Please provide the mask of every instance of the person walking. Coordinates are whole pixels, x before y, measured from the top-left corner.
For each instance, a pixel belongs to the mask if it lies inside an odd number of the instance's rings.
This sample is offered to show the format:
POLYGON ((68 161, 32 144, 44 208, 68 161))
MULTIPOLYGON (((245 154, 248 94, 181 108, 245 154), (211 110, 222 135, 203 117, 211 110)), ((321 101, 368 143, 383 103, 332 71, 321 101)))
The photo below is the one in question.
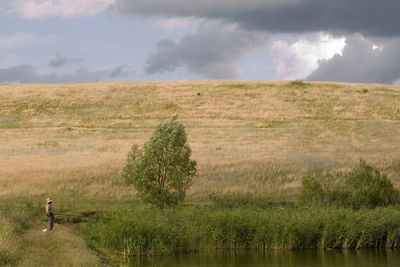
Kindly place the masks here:
POLYGON ((52 204, 53 200, 51 198, 47 198, 46 210, 46 214, 48 221, 48 225, 47 229, 44 229, 43 232, 50 231, 53 229, 54 221, 54 210, 52 206, 52 204))

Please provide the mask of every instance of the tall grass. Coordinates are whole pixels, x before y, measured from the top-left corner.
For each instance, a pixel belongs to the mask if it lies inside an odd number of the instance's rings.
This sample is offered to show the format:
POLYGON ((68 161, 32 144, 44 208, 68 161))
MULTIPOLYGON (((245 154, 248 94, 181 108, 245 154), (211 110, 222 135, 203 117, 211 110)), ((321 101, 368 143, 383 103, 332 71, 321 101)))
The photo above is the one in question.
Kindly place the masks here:
POLYGON ((282 250, 318 248, 322 249, 333 248, 400 248, 400 210, 396 207, 379 208, 371 210, 362 210, 354 211, 349 209, 333 208, 300 208, 278 207, 263 209, 253 209, 243 208, 233 209, 187 208, 169 209, 162 212, 150 209, 132 212, 113 211, 104 213, 88 223, 83 232, 88 242, 94 246, 129 255, 164 254, 171 254, 224 249, 269 250, 278 249, 282 250))
POLYGON ((17 259, 16 252, 19 247, 17 240, 18 236, 15 227, 8 220, 7 221, 1 213, 0 216, 0 265, 14 264, 15 263, 17 259))
POLYGON ((7 265, 13 265, 17 263, 19 259, 19 252, 22 246, 22 236, 23 232, 27 229, 28 225, 29 217, 25 211, 16 209, 12 206, 5 203, 1 203, 0 206, 0 266, 7 265))
POLYGON ((213 206, 217 208, 245 208, 245 207, 249 208, 253 208, 255 207, 260 208, 264 208, 278 206, 293 206, 295 202, 291 201, 277 201, 276 197, 270 196, 265 196, 257 195, 250 193, 231 192, 226 194, 216 193, 210 193, 209 197, 213 206))

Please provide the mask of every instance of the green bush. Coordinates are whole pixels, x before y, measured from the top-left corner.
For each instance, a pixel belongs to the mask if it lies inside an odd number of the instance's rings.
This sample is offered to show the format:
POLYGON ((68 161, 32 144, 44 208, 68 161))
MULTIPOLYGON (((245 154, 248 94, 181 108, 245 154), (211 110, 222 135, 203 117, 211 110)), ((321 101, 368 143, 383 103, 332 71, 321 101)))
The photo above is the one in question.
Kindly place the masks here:
POLYGON ((394 188, 393 183, 389 180, 385 174, 381 174, 377 169, 369 165, 361 159, 358 166, 346 175, 339 175, 335 176, 329 175, 320 179, 322 183, 317 180, 314 176, 309 175, 302 178, 302 188, 298 199, 300 205, 313 205, 317 204, 326 205, 332 205, 344 207, 351 207, 358 209, 363 207, 370 208, 398 204, 400 199, 398 190, 394 188))
POLYGON ((346 182, 349 194, 351 195, 350 202, 355 208, 366 207, 372 208, 378 206, 387 206, 393 204, 397 204, 399 201, 399 192, 394 188, 393 183, 389 180, 385 174, 381 174, 377 169, 369 165, 363 160, 361 159, 358 167, 354 168, 346 177, 346 182))
POLYGON ((190 159, 191 153, 191 149, 187 142, 187 138, 184 126, 174 118, 170 121, 159 125, 153 134, 149 142, 147 142, 142 150, 135 144, 128 154, 127 162, 123 170, 123 177, 128 184, 133 184, 144 201, 156 205, 162 209, 166 206, 175 205, 184 200, 186 190, 188 189, 192 182, 192 177, 196 176, 196 162, 190 159))

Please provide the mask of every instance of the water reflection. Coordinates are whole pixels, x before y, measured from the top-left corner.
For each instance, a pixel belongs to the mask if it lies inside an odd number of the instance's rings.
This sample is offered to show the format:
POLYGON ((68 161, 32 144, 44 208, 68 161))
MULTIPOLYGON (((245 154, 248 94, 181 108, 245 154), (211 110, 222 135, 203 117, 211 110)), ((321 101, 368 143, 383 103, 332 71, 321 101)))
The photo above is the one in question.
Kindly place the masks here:
POLYGON ((142 259, 133 258, 126 264, 129 266, 169 267, 195 267, 199 266, 216 267, 259 267, 263 266, 284 267, 350 267, 356 266, 365 267, 381 267, 385 266, 396 267, 400 266, 400 251, 396 250, 335 250, 333 251, 307 251, 277 252, 277 251, 261 253, 248 252, 222 253, 213 253, 188 255, 153 257, 149 257, 142 259))

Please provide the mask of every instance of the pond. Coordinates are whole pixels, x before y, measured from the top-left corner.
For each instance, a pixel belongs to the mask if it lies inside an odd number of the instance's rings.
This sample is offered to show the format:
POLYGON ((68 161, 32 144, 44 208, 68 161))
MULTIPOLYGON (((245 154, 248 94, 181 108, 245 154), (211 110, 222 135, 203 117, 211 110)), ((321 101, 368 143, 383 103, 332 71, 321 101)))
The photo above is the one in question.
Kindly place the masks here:
POLYGON ((141 259, 131 259, 128 265, 133 266, 168 267, 195 267, 199 266, 216 267, 259 267, 263 266, 280 267, 351 267, 355 266, 366 267, 383 267, 385 266, 396 267, 400 266, 400 250, 347 250, 311 251, 302 251, 280 252, 276 251, 261 253, 246 252, 224 253, 204 253, 188 255, 153 257, 148 257, 141 259))

